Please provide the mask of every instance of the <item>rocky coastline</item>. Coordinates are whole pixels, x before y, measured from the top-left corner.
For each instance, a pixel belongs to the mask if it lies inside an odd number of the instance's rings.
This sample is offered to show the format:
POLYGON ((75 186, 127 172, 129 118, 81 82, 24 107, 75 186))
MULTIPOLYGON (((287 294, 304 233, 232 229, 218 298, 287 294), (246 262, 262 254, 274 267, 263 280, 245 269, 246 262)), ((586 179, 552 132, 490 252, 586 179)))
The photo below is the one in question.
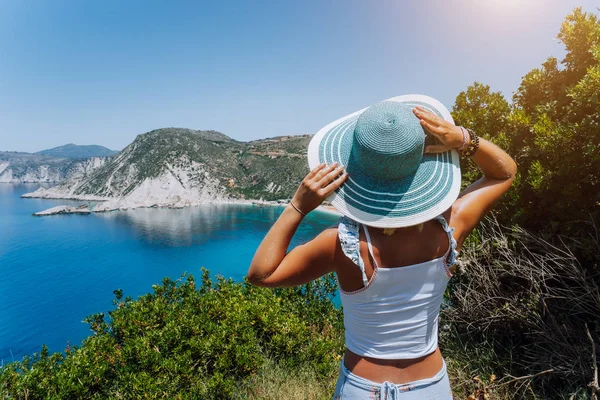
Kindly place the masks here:
MULTIPOLYGON (((197 131, 181 128, 164 128, 142 134, 118 154, 87 173, 67 179, 52 187, 42 187, 31 193, 23 194, 22 198, 61 199, 96 203, 88 207, 89 213, 94 213, 143 208, 181 208, 212 204, 225 204, 270 205, 279 206, 288 204, 289 199, 307 172, 306 149, 311 135, 277 137, 248 142, 238 142, 217 131, 197 131)), ((64 206, 59 210, 47 210, 40 215, 75 213, 74 209, 64 206)), ((332 209, 320 208, 331 213, 332 209)))
POLYGON ((46 216, 68 214, 73 214, 88 215, 92 212, 87 205, 83 205, 75 207, 76 206, 70 206, 63 205, 59 206, 56 206, 43 211, 37 212, 31 215, 36 216, 46 216))
MULTIPOLYGON (((140 208, 162 208, 179 209, 204 205, 238 205, 261 206, 286 206, 291 201, 288 199, 275 200, 251 199, 241 199, 225 198, 215 199, 211 201, 184 201, 180 200, 172 201, 166 201, 144 204, 143 205, 117 199, 109 199, 90 196, 80 196, 76 195, 61 197, 57 194, 50 196, 39 193, 35 192, 29 193, 20 196, 24 198, 56 199, 99 202, 95 206, 91 208, 87 205, 75 206, 62 205, 53 207, 43 211, 37 212, 31 215, 38 216, 43 216, 73 214, 88 215, 92 213, 101 213, 115 211, 125 211, 140 208)), ((318 211, 340 215, 338 211, 327 202, 317 208, 318 211)))

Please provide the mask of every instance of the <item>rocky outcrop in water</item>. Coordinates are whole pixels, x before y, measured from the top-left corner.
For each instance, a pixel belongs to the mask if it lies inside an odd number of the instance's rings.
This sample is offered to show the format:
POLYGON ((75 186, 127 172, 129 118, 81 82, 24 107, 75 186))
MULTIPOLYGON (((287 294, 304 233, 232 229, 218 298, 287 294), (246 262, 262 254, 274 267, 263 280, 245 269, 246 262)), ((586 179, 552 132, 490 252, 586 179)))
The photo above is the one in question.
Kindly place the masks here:
POLYGON ((67 206, 63 205, 64 206, 58 206, 39 212, 34 213, 33 216, 46 216, 64 214, 81 214, 86 215, 91 213, 91 212, 87 205, 83 205, 78 207, 71 206, 67 206))

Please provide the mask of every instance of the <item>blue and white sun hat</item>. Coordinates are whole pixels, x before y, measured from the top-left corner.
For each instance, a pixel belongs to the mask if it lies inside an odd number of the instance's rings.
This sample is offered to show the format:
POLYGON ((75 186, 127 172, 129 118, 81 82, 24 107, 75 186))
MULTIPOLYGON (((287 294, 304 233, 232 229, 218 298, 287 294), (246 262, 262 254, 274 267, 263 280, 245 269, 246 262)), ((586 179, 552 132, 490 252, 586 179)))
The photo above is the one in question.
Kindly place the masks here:
POLYGON ((415 225, 430 220, 447 210, 459 196, 461 177, 458 154, 455 149, 436 154, 424 154, 426 133, 411 109, 420 106, 444 119, 453 123, 450 113, 439 101, 425 95, 403 95, 378 103, 337 120, 322 128, 311 140, 308 151, 308 162, 311 169, 324 162, 328 164, 336 162, 345 167, 348 177, 345 183, 328 198, 334 207, 344 215, 369 226, 385 228, 395 228, 415 225))

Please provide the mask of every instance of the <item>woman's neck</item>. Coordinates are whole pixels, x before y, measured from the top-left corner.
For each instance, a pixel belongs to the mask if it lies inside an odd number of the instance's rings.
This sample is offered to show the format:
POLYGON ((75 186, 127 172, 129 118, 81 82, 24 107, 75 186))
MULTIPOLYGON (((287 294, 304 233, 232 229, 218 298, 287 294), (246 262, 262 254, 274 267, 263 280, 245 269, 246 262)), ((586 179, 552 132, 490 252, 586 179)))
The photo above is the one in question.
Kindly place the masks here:
POLYGON ((385 236, 389 237, 393 236, 398 233, 405 233, 409 234, 414 233, 421 233, 424 227, 424 223, 422 223, 417 225, 408 227, 398 228, 375 228, 379 231, 382 232, 385 236))

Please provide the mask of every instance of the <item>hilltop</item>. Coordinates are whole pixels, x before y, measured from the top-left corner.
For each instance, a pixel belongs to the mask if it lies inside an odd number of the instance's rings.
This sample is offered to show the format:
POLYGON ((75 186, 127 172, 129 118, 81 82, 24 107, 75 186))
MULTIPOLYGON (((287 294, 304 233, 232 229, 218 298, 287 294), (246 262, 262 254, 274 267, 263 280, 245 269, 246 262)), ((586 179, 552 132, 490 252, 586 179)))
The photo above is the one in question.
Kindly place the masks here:
POLYGON ((162 128, 138 135, 134 141, 119 153, 87 176, 69 179, 50 189, 41 189, 24 197, 61 198, 104 201, 93 210, 98 211, 127 208, 162 206, 179 207, 211 202, 238 200, 276 200, 289 198, 307 171, 306 151, 311 135, 283 136, 246 142, 239 142, 217 131, 206 131, 181 128, 162 128))
POLYGON ((103 157, 109 157, 118 154, 118 151, 109 149, 103 146, 95 145, 78 145, 72 143, 50 149, 43 150, 35 153, 35 154, 63 158, 80 158, 103 157))

